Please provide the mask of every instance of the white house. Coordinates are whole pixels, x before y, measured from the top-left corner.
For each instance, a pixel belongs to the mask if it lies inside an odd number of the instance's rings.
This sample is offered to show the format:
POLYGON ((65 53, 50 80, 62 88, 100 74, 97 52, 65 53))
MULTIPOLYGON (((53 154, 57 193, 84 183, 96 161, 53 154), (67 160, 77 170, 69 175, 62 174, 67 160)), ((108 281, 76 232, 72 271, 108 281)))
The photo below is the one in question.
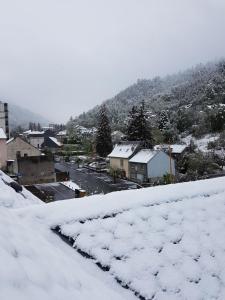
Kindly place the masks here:
POLYGON ((129 169, 130 179, 136 181, 143 183, 143 182, 147 182, 161 178, 165 175, 171 172, 175 176, 175 163, 173 159, 168 156, 165 152, 160 150, 142 149, 135 155, 129 160, 129 169))

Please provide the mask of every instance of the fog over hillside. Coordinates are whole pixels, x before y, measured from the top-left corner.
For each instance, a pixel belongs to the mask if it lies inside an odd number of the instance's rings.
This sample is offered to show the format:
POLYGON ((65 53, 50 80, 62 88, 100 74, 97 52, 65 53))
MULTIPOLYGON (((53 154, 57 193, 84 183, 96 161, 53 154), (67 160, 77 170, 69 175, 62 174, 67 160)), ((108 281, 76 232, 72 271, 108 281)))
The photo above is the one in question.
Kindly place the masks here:
MULTIPOLYGON (((192 125, 198 125, 202 117, 202 113, 207 111, 209 105, 225 103, 225 60, 204 64, 200 64, 193 68, 176 74, 164 77, 156 77, 152 79, 140 79, 134 84, 128 87, 119 93, 114 97, 104 102, 108 109, 111 123, 113 129, 122 129, 125 125, 125 121, 129 112, 133 105, 139 105, 144 99, 147 110, 159 117, 160 112, 163 110, 167 111, 169 118, 172 123, 176 121, 177 111, 185 109, 187 114, 192 117, 192 125)), ((85 126, 96 126, 98 109, 99 111, 99 106, 95 106, 92 110, 82 114, 73 121, 85 126)))

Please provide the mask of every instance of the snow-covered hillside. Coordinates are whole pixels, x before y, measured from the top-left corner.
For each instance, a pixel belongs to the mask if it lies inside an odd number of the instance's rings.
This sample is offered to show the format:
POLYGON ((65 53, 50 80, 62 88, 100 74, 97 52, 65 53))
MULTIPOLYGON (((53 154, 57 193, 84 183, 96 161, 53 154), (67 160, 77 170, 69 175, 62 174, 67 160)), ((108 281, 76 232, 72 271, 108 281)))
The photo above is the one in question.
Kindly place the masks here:
POLYGON ((208 143, 217 141, 219 137, 219 134, 208 134, 203 137, 198 139, 194 138, 192 135, 188 135, 188 136, 182 139, 182 140, 185 144, 189 145, 191 140, 193 141, 197 148, 198 149, 203 152, 207 152, 209 151, 208 147, 208 143))
MULTIPOLYGON (((225 241, 224 237, 225 227, 225 178, 215 179, 163 186, 133 191, 127 191, 70 200, 41 205, 30 205, 24 208, 10 209, 4 207, 0 208, 0 299, 8 300, 15 299, 23 300, 28 299, 119 299, 190 300, 200 299, 225 300, 225 241), (50 229, 56 229, 74 248, 70 247, 50 229)), ((4 193, 13 198, 16 194, 6 185, 4 193)), ((0 184, 0 200, 2 196, 0 184)))

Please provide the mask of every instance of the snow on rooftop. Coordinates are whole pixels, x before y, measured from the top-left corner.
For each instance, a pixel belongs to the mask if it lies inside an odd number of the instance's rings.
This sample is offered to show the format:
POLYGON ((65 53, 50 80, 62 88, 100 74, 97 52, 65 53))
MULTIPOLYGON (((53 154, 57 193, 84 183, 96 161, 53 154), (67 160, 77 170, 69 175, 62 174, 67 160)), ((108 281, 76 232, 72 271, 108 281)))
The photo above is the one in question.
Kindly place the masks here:
POLYGON ((131 144, 126 143, 124 144, 116 144, 113 150, 108 156, 110 158, 129 158, 134 152, 138 146, 138 144, 136 143, 129 143, 131 144))
POLYGON ((54 143, 60 147, 63 145, 54 137, 49 137, 49 139, 51 139, 54 143))
POLYGON ((199 299, 224 299, 225 293, 225 241, 224 237, 225 223, 224 217, 225 213, 225 178, 210 180, 186 184, 172 185, 165 188, 152 188, 136 192, 113 193, 107 200, 115 200, 114 210, 112 209, 113 203, 104 199, 108 207, 108 212, 103 213, 99 204, 99 216, 89 216, 94 204, 89 209, 89 214, 83 210, 83 216, 82 223, 80 217, 69 220, 60 225, 60 230, 63 235, 73 239, 73 247, 91 257, 93 262, 97 263, 107 270, 110 275, 125 286, 144 299, 199 299), (118 201, 127 203, 126 208, 116 210, 118 201), (130 197, 132 193, 136 194, 136 206, 130 197), (177 192, 183 188, 182 194, 177 192), (131 200, 131 204, 127 204, 131 200))
POLYGON ((8 144, 14 140, 16 138, 13 137, 11 138, 8 140, 7 140, 6 144, 8 144))
MULTIPOLYGON (((103 276, 101 272, 95 267, 77 254, 52 232, 45 222, 37 216, 30 216, 28 205, 25 209, 20 206, 15 209, 9 209, 4 201, 14 203, 14 204, 24 200, 18 194, 0 179, 0 281, 0 299, 9 300, 13 299, 24 300, 64 300, 76 299, 83 300, 91 299, 96 300, 103 299, 134 300, 135 298, 130 292, 122 289, 114 282, 110 276, 103 276)), ((47 204, 33 206, 35 212, 35 207, 43 207, 47 210, 47 204)), ((33 201, 31 195, 27 193, 23 192, 32 203, 33 201)), ((6 180, 11 180, 3 173, 0 175, 6 180)))
POLYGON ((3 129, 4 128, 0 128, 0 139, 7 139, 6 135, 3 129))
POLYGON ((168 150, 169 152, 169 147, 170 147, 173 154, 181 154, 187 147, 187 145, 185 144, 177 144, 167 145, 163 144, 161 145, 155 145, 154 148, 156 150, 168 150))
POLYGON ((0 172, 0 207, 13 208, 18 208, 25 207, 31 205, 38 204, 42 204, 42 201, 40 200, 23 187, 23 189, 22 193, 16 193, 15 190, 8 185, 7 186, 7 182, 8 184, 13 181, 11 178, 6 175, 1 171, 0 172))
POLYGON ((75 182, 68 180, 70 181, 65 181, 60 183, 74 191, 76 190, 80 190, 81 189, 75 182))
POLYGON ((28 135, 43 135, 44 133, 44 131, 36 131, 28 130, 24 132, 23 133, 23 134, 28 135))
POLYGON ((57 136, 66 136, 67 135, 67 131, 65 130, 59 132, 58 131, 57 136))
POLYGON ((159 151, 155 151, 148 149, 143 149, 141 150, 134 156, 129 160, 129 162, 138 163, 148 163, 158 152, 159 151))
MULTIPOLYGON (((32 206, 11 210, 0 207, 0 299, 34 300, 39 299, 49 300, 74 299, 102 299, 131 300, 138 299, 135 294, 142 299, 167 300, 204 300, 225 300, 225 241, 224 237, 225 225, 225 177, 219 178, 131 191, 117 192, 105 195, 97 195, 80 199, 32 206), (58 226, 63 235, 72 239, 73 249, 66 244, 50 230, 58 226), (75 249, 85 254, 93 259, 84 258, 75 249), (105 268, 106 272, 97 268, 96 263, 105 268), (128 290, 121 288, 118 282, 127 287, 128 290)), ((0 182, 0 200, 6 194, 14 199, 16 192, 9 193, 9 187, 0 182)))

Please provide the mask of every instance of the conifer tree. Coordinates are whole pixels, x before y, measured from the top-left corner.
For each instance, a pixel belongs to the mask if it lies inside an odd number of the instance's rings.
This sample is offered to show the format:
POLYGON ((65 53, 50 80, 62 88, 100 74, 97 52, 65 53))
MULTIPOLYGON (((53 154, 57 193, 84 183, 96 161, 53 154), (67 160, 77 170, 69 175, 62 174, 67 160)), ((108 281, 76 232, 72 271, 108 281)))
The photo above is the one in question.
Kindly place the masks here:
POLYGON ((135 106, 134 105, 129 113, 128 120, 127 137, 129 141, 134 141, 138 140, 138 108, 135 106))
POLYGON ((106 157, 112 150, 112 149, 111 128, 109 122, 109 120, 107 114, 106 106, 104 105, 103 104, 100 108, 98 116, 99 120, 98 121, 97 133, 96 138, 96 152, 100 155, 98 156, 106 157))
POLYGON ((166 111, 164 110, 160 113, 159 122, 159 129, 162 131, 166 129, 167 129, 169 121, 169 119, 166 111))
POLYGON ((128 140, 133 141, 139 141, 143 143, 145 147, 152 147, 152 140, 151 131, 147 117, 145 109, 145 105, 144 100, 139 108, 135 107, 133 107, 129 114, 129 122, 127 132, 128 140))

